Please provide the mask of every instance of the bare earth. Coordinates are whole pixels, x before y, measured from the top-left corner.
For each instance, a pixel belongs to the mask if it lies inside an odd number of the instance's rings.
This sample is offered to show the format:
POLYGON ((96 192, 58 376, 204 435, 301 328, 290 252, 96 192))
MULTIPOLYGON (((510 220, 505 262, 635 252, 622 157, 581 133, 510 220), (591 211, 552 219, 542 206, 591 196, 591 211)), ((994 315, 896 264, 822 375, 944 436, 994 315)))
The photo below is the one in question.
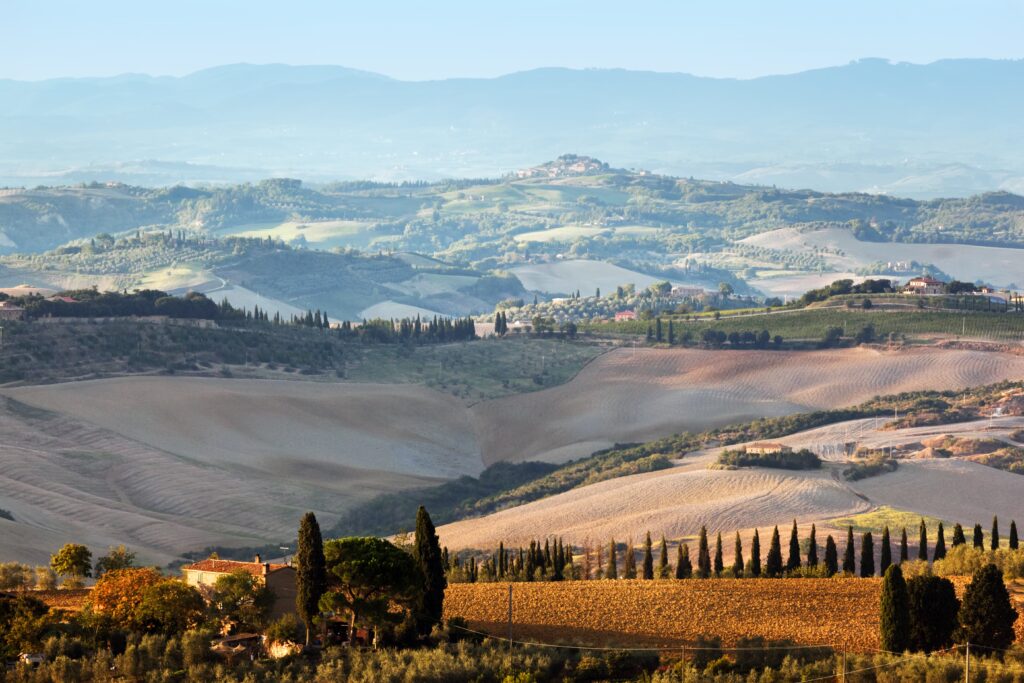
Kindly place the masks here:
MULTIPOLYGON (((565 386, 471 405, 423 386, 164 377, 137 377, 0 390, 0 508, 12 511, 16 521, 0 520, 0 558, 39 562, 64 541, 79 540, 98 550, 119 542, 135 547, 147 561, 162 562, 207 545, 252 545, 290 540, 301 512, 313 508, 326 529, 348 508, 377 494, 478 473, 490 462, 541 459, 559 462, 620 442, 637 441, 764 416, 858 403, 874 395, 925 388, 954 389, 1024 376, 1024 357, 1004 353, 928 348, 892 353, 861 349, 798 352, 620 349, 596 359, 565 386)), ((915 462, 891 476, 906 480, 903 486, 867 479, 854 490, 823 473, 709 471, 701 459, 687 458, 678 469, 598 484, 496 516, 443 528, 443 541, 455 547, 550 533, 575 539, 656 532, 671 536, 693 534, 702 520, 714 520, 715 528, 745 529, 798 518, 802 523, 852 514, 883 504, 939 515, 949 506, 950 517, 999 514, 1023 520, 1024 479, 970 463, 915 462), (957 493, 966 473, 990 483, 991 498, 975 503, 957 493), (937 487, 933 502, 927 486, 917 486, 917 470, 937 487)), ((834 430, 811 437, 839 448, 847 433, 834 430)), ((843 428, 871 431, 870 424, 843 428)))

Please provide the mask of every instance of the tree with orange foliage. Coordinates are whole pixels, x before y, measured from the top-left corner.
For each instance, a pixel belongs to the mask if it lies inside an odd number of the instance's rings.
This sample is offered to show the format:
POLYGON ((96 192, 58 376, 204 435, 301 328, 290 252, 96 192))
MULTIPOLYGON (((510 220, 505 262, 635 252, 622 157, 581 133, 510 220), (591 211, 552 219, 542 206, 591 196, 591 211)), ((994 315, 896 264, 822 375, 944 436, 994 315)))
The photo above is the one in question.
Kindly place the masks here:
POLYGON ((132 568, 109 571, 105 573, 98 579, 89 599, 89 603, 93 611, 108 618, 125 627, 134 630, 140 626, 136 618, 137 611, 146 589, 168 579, 152 568, 132 568))

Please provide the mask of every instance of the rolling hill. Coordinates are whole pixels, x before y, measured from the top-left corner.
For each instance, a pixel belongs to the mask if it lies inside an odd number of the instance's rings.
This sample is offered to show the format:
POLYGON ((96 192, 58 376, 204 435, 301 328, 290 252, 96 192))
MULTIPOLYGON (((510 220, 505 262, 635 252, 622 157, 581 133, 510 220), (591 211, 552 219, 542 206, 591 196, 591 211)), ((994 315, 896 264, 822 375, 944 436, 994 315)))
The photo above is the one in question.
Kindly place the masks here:
MULTIPOLYGON (((563 385, 503 398, 452 397, 443 382, 426 388, 402 373, 389 384, 377 382, 238 380, 203 377, 146 376, 1 389, 0 507, 12 511, 15 521, 1 520, 3 555, 39 562, 58 543, 76 538, 98 546, 125 541, 149 560, 162 562, 208 545, 247 546, 288 541, 300 511, 313 508, 326 526, 374 495, 478 473, 488 464, 501 461, 546 460, 559 463, 626 439, 642 440, 764 415, 792 414, 814 407, 847 406, 879 394, 922 388, 960 388, 1022 376, 1024 357, 1001 353, 932 349, 886 353, 857 349, 806 353, 620 349, 600 356, 563 385), (834 380, 852 375, 859 380, 847 387, 834 380)), ((694 470, 688 458, 683 467, 609 481, 524 506, 529 534, 550 528, 568 535, 609 532, 629 509, 630 531, 655 524, 658 509, 680 524, 709 510, 759 505, 765 515, 812 517, 822 508, 831 516, 857 514, 871 507, 827 476, 746 472, 734 481, 729 473, 694 470), (568 510, 592 495, 596 506, 589 517, 569 517, 568 510), (790 491, 777 505, 767 504, 765 494, 790 491), (680 505, 691 505, 690 517, 682 516, 680 505)), ((441 531, 446 543, 482 543, 523 520, 511 511, 487 522, 463 522, 441 531)), ((537 356, 554 352, 539 344, 516 372, 525 376, 538 371, 537 356)), ((463 362, 478 351, 486 355, 496 342, 477 342, 455 355, 463 362)), ((876 494, 889 505, 922 505, 893 491, 876 494)), ((1012 486, 1017 476, 968 462, 980 472, 1005 475, 1012 486)), ((964 473, 951 470, 936 473, 951 485, 964 473)), ((517 342, 511 341, 503 351, 514 355, 517 342)))

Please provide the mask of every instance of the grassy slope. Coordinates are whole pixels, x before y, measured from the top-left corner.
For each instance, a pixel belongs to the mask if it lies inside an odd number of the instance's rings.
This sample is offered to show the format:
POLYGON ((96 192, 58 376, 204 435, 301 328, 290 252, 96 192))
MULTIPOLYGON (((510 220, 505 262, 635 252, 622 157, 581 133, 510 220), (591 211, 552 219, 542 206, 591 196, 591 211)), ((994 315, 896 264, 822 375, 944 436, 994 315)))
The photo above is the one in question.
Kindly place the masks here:
POLYGON ((452 344, 415 346, 361 344, 340 339, 336 335, 303 328, 260 324, 247 327, 202 329, 185 324, 157 324, 127 320, 99 323, 84 320, 71 322, 4 323, 4 347, 0 355, 0 382, 41 383, 91 377, 160 372, 211 376, 229 374, 239 377, 270 377, 328 381, 351 381, 424 384, 471 402, 535 390, 565 382, 602 351, 601 347, 548 339, 490 339, 452 344))
MULTIPOLYGON (((808 308, 791 311, 784 310, 746 315, 723 316, 720 320, 704 317, 697 321, 689 321, 677 316, 672 319, 677 336, 690 332, 696 342, 704 330, 711 329, 727 332, 759 331, 766 328, 772 335, 780 335, 786 340, 820 340, 830 326, 844 328, 846 336, 851 336, 868 324, 874 325, 877 336, 886 336, 892 333, 909 337, 962 336, 972 339, 983 339, 997 341, 1024 341, 1024 315, 1001 313, 917 310, 890 311, 837 308, 808 308)), ((616 323, 598 323, 584 326, 588 331, 644 335, 652 321, 631 321, 616 323)), ((666 335, 668 317, 662 319, 666 335)))

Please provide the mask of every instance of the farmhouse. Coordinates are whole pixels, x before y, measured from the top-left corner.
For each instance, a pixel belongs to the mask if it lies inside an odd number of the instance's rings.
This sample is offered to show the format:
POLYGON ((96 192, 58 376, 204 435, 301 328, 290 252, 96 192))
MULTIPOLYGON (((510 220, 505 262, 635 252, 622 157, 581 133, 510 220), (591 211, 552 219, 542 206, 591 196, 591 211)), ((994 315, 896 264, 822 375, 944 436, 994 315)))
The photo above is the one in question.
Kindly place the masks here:
POLYGON ((615 314, 615 321, 629 321, 636 320, 637 316, 634 310, 623 310, 625 311, 620 311, 615 314))
POLYGON ((917 277, 910 279, 905 287, 906 291, 920 295, 927 296, 941 295, 945 293, 945 283, 941 281, 927 276, 917 277))
POLYGON ((791 448, 784 444, 773 442, 755 442, 745 447, 745 452, 750 454, 763 455, 779 454, 792 452, 791 448))
POLYGON ((274 619, 295 611, 296 597, 296 574, 293 566, 286 564, 274 564, 263 562, 257 554, 252 562, 245 562, 208 558, 182 567, 185 582, 206 594, 213 588, 218 578, 241 571, 251 574, 261 583, 273 591, 275 597, 270 616, 274 619))
POLYGON ((0 320, 20 320, 24 317, 25 309, 12 303, 5 301, 0 301, 0 320))

